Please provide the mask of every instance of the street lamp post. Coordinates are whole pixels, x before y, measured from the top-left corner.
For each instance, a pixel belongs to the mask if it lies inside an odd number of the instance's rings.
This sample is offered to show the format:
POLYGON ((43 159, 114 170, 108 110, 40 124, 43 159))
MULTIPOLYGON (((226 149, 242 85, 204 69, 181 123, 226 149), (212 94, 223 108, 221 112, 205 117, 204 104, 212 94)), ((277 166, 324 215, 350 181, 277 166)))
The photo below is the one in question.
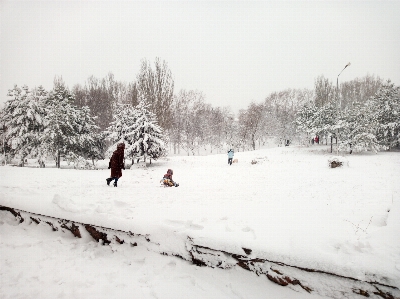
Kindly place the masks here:
POLYGON ((339 77, 344 70, 349 66, 350 66, 350 61, 342 70, 338 75, 337 78, 336 96, 337 106, 337 121, 336 136, 336 140, 337 156, 338 154, 338 135, 339 117, 339 112, 341 109, 341 102, 340 98, 339 93, 338 81, 339 77))

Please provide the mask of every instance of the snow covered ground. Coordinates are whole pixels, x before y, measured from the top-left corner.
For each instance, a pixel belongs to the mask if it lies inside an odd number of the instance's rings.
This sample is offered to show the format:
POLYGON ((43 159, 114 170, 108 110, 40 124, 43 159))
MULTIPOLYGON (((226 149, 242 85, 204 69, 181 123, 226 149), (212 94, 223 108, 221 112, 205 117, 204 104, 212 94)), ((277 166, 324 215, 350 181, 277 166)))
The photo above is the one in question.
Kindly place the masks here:
MULTIPOLYGON (((40 214, 146 235, 159 246, 158 251, 188 258, 187 244, 188 236, 197 245, 243 256, 243 248, 252 249, 251 257, 265 259, 353 278, 363 281, 372 281, 400 288, 400 153, 390 153, 347 155, 345 166, 333 169, 328 167, 328 147, 318 145, 309 148, 283 147, 236 153, 239 163, 228 166, 226 155, 168 157, 146 166, 139 164, 124 172, 117 189, 106 185, 105 180, 109 173, 107 160, 98 162, 99 170, 84 170, 4 166, 0 170, 0 205, 40 214), (174 169, 174 179, 181 184, 178 188, 161 188, 159 182, 168 168, 174 169)), ((78 239, 70 235, 52 231, 49 227, 23 224, 17 226, 10 212, 0 211, 0 298, 90 298, 129 297, 137 293, 139 298, 307 298, 326 296, 341 297, 329 293, 327 283, 315 282, 313 296, 298 288, 279 287, 266 278, 237 267, 226 270, 197 267, 176 257, 159 255, 142 246, 132 248, 127 245, 102 246, 86 238, 78 239)))

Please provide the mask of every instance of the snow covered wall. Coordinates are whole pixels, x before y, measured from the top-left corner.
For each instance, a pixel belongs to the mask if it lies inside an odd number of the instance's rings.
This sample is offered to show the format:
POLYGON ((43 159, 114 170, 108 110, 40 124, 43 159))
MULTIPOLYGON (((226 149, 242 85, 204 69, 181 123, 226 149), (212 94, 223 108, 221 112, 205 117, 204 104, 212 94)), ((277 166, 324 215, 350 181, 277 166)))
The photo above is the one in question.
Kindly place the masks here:
MULTIPOLYGON (((266 276, 269 280, 282 286, 289 286, 298 291, 303 290, 310 293, 315 292, 321 295, 336 298, 346 297, 351 298, 355 294, 369 297, 374 294, 383 298, 399 298, 400 290, 393 286, 382 284, 374 280, 373 274, 370 281, 364 281, 351 277, 347 277, 315 269, 299 267, 295 265, 290 265, 276 261, 256 257, 249 248, 241 248, 241 254, 210 248, 199 245, 189 236, 176 236, 169 241, 175 245, 176 252, 169 246, 164 246, 156 240, 152 240, 150 235, 142 235, 123 231, 70 221, 66 219, 62 219, 31 213, 8 207, 0 206, 0 211, 7 211, 14 215, 17 221, 31 224, 49 226, 53 232, 70 232, 76 237, 81 238, 86 235, 105 245, 129 243, 131 247, 143 246, 152 251, 165 255, 172 255, 189 261, 198 266, 206 266, 214 268, 228 269, 239 266, 258 275, 266 276), (182 246, 176 246, 179 242, 182 246)), ((169 234, 169 238, 173 235, 169 234)))

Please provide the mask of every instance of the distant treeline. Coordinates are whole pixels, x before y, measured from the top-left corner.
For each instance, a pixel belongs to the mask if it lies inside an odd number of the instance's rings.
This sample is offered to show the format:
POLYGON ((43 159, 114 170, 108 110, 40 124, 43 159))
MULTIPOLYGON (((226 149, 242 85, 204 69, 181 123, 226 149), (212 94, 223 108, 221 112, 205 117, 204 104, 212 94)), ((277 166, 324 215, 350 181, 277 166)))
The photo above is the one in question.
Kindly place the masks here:
POLYGON ((30 89, 25 86, 21 88, 16 87, 9 91, 9 99, 1 113, 3 144, 3 152, 24 157, 41 155, 35 143, 41 143, 39 136, 49 132, 47 127, 53 117, 60 119, 60 113, 74 115, 75 121, 65 121, 75 129, 65 128, 56 134, 52 133, 46 138, 61 140, 61 136, 74 132, 73 146, 62 146, 59 141, 53 141, 53 146, 58 147, 57 152, 47 151, 52 155, 67 156, 73 153, 80 157, 96 159, 103 157, 108 147, 118 141, 125 141, 132 145, 138 143, 129 130, 137 127, 138 118, 134 115, 129 119, 130 127, 126 117, 142 109, 153 125, 161 145, 156 153, 145 152, 155 139, 131 155, 132 159, 149 156, 155 159, 169 148, 178 154, 182 149, 188 154, 196 155, 201 148, 220 151, 227 148, 234 148, 238 150, 253 150, 262 145, 271 137, 277 140, 290 140, 306 145, 315 134, 327 138, 331 136, 337 138, 342 150, 352 147, 354 151, 388 149, 399 145, 399 88, 389 81, 385 82, 377 76, 368 76, 341 83, 337 89, 330 80, 321 76, 316 78, 313 90, 305 89, 288 89, 270 94, 260 103, 252 102, 236 116, 229 107, 214 107, 206 102, 201 90, 181 90, 175 93, 173 76, 166 62, 156 58, 153 66, 148 60, 143 60, 135 81, 127 83, 116 81, 112 73, 101 79, 90 76, 83 85, 78 84, 70 88, 66 86, 61 77, 55 77, 53 90, 48 92, 41 87, 30 89), (23 122, 27 123, 23 131, 16 129, 23 122), (64 105, 59 105, 58 101, 64 101, 64 105), (18 109, 24 105, 30 108, 18 109), (86 150, 72 150, 73 147, 86 150))

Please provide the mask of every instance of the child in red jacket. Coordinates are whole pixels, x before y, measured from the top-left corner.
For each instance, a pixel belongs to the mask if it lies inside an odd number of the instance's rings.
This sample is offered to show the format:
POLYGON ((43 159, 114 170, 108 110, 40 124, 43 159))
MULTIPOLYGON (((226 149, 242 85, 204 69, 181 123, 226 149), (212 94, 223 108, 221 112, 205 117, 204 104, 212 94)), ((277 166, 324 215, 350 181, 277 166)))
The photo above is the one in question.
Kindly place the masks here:
POLYGON ((165 187, 166 186, 172 187, 173 186, 178 187, 179 185, 178 183, 174 182, 172 178, 173 172, 173 170, 172 169, 168 169, 166 174, 164 176, 162 180, 161 180, 165 187))

